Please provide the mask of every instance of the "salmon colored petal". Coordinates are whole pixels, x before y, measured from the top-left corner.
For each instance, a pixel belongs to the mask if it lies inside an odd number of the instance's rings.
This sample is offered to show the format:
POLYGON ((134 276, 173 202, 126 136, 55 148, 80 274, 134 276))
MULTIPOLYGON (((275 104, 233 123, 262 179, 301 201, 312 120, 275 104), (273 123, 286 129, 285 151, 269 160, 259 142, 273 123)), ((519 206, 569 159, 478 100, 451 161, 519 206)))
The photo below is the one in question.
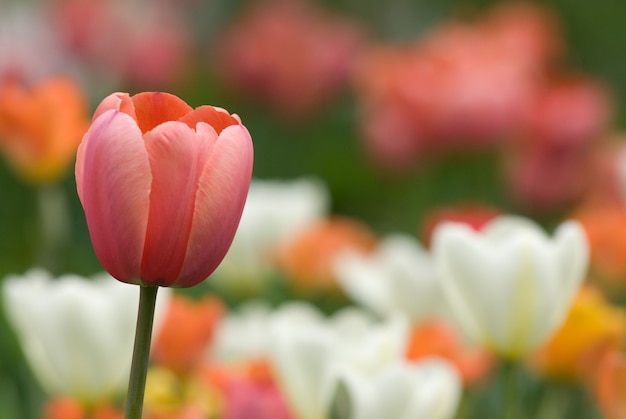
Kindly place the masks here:
POLYGON ((136 120, 136 118, 133 101, 128 93, 121 93, 113 93, 106 97, 102 101, 96 109, 92 118, 93 121, 103 113, 111 109, 123 112, 129 115, 136 120))
POLYGON ((182 100, 176 96, 171 94, 160 92, 145 92, 133 96, 132 99, 135 108, 136 120, 143 134, 163 123, 169 121, 175 121, 194 110, 182 100))
MULTIPOLYGON (((199 182, 192 227, 185 262, 178 280, 174 286, 185 287, 192 286, 208 277, 222 260, 230 245, 238 225, 245 202, 252 173, 253 155, 252 140, 246 128, 240 124, 224 129, 214 147, 199 182)), ((202 132, 211 128, 203 124, 198 124, 198 136, 207 135, 202 132)))
POLYGON ((76 171, 76 180, 95 252, 105 269, 117 279, 126 282, 137 283, 148 217, 150 187, 152 180, 148 156, 141 133, 133 119, 124 113, 109 110, 99 116, 85 135, 79 150, 76 171))
POLYGON ((239 121, 232 116, 226 111, 220 108, 216 108, 212 106, 206 105, 197 108, 179 119, 189 125, 190 127, 195 129, 198 122, 204 122, 212 126, 219 135, 226 127, 233 125, 238 125, 239 121))
POLYGON ((153 176, 149 218, 142 263, 141 278, 148 283, 169 286, 163 282, 164 278, 173 279, 177 278, 184 260, 193 217, 197 185, 217 136, 213 129, 208 129, 197 135, 195 130, 180 122, 166 122, 144 135, 147 150, 150 157, 150 163, 153 176))

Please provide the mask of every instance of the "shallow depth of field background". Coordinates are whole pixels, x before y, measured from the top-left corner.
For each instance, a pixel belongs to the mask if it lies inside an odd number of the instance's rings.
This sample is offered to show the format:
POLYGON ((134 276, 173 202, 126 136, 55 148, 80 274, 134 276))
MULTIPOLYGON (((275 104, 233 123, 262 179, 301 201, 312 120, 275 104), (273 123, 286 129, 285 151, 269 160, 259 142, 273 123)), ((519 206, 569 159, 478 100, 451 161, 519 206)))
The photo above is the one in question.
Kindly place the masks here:
MULTIPOLYGON (((88 96, 92 113, 99 100, 113 91, 138 92, 148 90, 162 90, 176 94, 193 106, 212 104, 238 114, 252 135, 255 149, 254 179, 293 179, 305 176, 317 176, 326 183, 331 193, 332 213, 365 222, 378 236, 402 231, 423 238, 426 218, 436 209, 474 205, 492 207, 504 212, 524 215, 533 218, 549 229, 574 212, 591 192, 545 207, 519 198, 505 178, 503 166, 511 156, 496 145, 469 151, 462 148, 431 157, 426 153, 401 170, 380 167, 364 148, 362 100, 355 82, 348 77, 317 105, 292 114, 268 102, 263 93, 252 88, 238 89, 225 79, 220 60, 222 37, 260 1, 202 0, 145 2, 138 10, 176 5, 185 31, 187 52, 181 55, 182 75, 175 80, 139 81, 129 76, 107 73, 107 58, 91 66, 79 53, 67 51, 68 74, 77 75, 88 96)), ((602 84, 609 94, 611 111, 601 138, 594 139, 589 153, 601 150, 605 137, 618 138, 626 123, 626 2, 618 0, 553 0, 537 3, 551 11, 557 22, 562 41, 562 51, 551 71, 580 74, 602 84)), ((451 19, 479 21, 498 1, 438 0, 351 0, 311 1, 313 7, 351 22, 358 32, 358 44, 362 51, 373 45, 415 43, 451 19)), ((39 263, 39 227, 36 188, 19 179, 4 161, 0 161, 0 277, 13 273, 22 273, 39 263)), ((44 396, 25 364, 18 345, 5 319, 0 316, 0 405, 22 405, 25 418, 35 418, 44 396)), ((69 239, 62 248, 56 249, 54 261, 48 268, 56 275, 68 272, 90 275, 102 269, 92 249, 83 213, 77 196, 72 165, 61 183, 70 215, 69 239)), ((6 20, 12 11, 22 8, 40 12, 54 10, 63 0, 14 2, 0 1, 0 60, 11 61, 2 50, 9 51, 13 44, 6 20)), ((199 294, 212 290, 208 283, 184 293, 199 294)), ((325 310, 332 311, 337 301, 317 301, 325 310)), ((621 289, 608 297, 617 303, 621 300, 621 289)), ((50 72, 63 71, 63 65, 53 65, 50 72)), ((228 295, 228 303, 235 305, 241 301, 228 295)), ((279 291, 271 296, 277 303, 282 298, 279 291)), ((105 32, 98 35, 105 38, 111 35, 105 32)))

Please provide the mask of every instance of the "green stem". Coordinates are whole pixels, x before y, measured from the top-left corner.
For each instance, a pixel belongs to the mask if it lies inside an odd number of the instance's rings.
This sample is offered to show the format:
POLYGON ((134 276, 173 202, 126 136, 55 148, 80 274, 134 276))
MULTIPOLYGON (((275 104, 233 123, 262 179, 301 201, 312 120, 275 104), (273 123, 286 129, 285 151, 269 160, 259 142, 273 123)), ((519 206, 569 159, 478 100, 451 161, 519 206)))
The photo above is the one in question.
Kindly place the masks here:
POLYGON ((507 419, 518 419, 520 416, 521 400, 518 365, 514 360, 502 360, 502 372, 503 388, 505 392, 505 395, 503 399, 504 404, 503 409, 503 417, 507 419))
POLYGON ((140 286, 140 296, 135 339, 129 383, 126 402, 126 408, 125 419, 141 419, 142 415, 143 403, 148 366, 152 331, 158 286, 140 286))
POLYGON ((562 418, 566 417, 567 410, 569 403, 569 396, 565 387, 559 383, 552 383, 548 388, 546 393, 543 397, 543 399, 538 411, 536 418, 541 419, 562 418))

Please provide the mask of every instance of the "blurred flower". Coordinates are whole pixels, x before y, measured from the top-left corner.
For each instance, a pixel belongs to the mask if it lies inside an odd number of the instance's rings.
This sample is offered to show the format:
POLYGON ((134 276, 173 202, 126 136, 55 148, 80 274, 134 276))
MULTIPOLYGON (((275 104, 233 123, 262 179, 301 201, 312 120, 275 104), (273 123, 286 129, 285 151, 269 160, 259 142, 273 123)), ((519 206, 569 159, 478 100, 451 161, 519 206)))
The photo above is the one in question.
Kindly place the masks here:
POLYGON ((554 212, 574 203, 582 197, 588 188, 590 180, 589 174, 591 169, 590 162, 586 156, 576 153, 563 152, 559 150, 540 148, 535 148, 518 153, 509 163, 506 175, 507 190, 517 204, 536 213, 547 213, 554 212))
POLYGON ((583 382, 591 376, 597 366, 600 359, 610 350, 615 350, 620 348, 626 336, 626 313, 619 308, 608 304, 597 289, 590 287, 583 287, 579 292, 574 300, 570 311, 564 323, 552 338, 541 348, 533 359, 533 363, 544 375, 567 380, 579 380, 583 382))
POLYGON ((417 240, 410 236, 397 234, 384 239, 373 253, 365 254, 354 252, 346 252, 336 256, 334 272, 345 292, 355 300, 383 317, 398 312, 406 315, 416 322, 439 316, 446 311, 445 302, 430 254, 423 249, 417 240))
POLYGON ((473 348, 465 342, 455 328, 442 320, 433 320, 414 325, 407 348, 407 360, 418 361, 431 357, 441 357, 455 366, 464 384, 470 385, 484 378, 488 373, 493 363, 488 353, 479 348, 473 348))
POLYGON ((0 148, 10 164, 22 178, 35 183, 54 182, 63 176, 73 160, 82 137, 88 127, 87 104, 81 87, 71 79, 60 77, 51 77, 29 87, 22 84, 13 79, 0 80, 0 148))
POLYGON ((186 373, 201 362, 206 348, 212 341, 216 327, 222 315, 223 307, 221 301, 212 296, 206 296, 197 302, 185 297, 174 295, 170 300, 163 324, 155 337, 151 355, 153 362, 179 373, 186 373))
POLYGON ((300 303, 290 303, 274 315, 270 329, 271 347, 271 357, 280 387, 298 419, 317 419, 326 417, 335 388, 335 378, 333 368, 340 366, 353 366, 364 373, 374 373, 390 363, 402 359, 406 343, 407 323, 403 317, 394 317, 380 323, 374 322, 362 312, 355 309, 346 309, 327 319, 311 306, 300 303))
POLYGON ((436 153, 453 151, 482 150, 490 147, 503 136, 513 131, 518 125, 542 80, 544 67, 554 54, 557 36, 552 19, 543 9, 529 5, 502 5, 476 23, 449 22, 413 44, 406 46, 379 46, 370 49, 355 68, 355 84, 360 103, 361 123, 366 148, 373 160, 384 168, 395 170, 410 167, 419 159, 425 159, 436 153))
POLYGON ((272 107, 282 113, 297 117, 303 117, 316 110, 339 90, 346 81, 348 72, 359 46, 362 35, 355 24, 346 19, 335 17, 319 9, 311 2, 286 0, 260 3, 224 34, 220 38, 216 62, 219 66, 217 70, 226 82, 247 96, 256 98, 259 102, 272 107))
POLYGON ((376 240, 374 235, 366 225, 351 219, 346 218, 334 217, 310 225, 283 243, 277 254, 278 267, 284 274, 295 290, 299 292, 313 294, 319 292, 338 290, 338 285, 334 268, 335 259, 345 251, 354 251, 368 254, 375 248, 376 240))
POLYGON ((260 380, 253 377, 240 377, 233 380, 227 385, 225 397, 223 419, 290 419, 294 417, 289 410, 283 395, 272 380, 260 380))
POLYGON ((544 87, 530 107, 516 140, 512 147, 507 176, 511 193, 515 199, 526 207, 542 211, 548 211, 558 209, 579 199, 592 186, 591 177, 587 175, 592 169, 592 145, 603 137, 608 127, 612 111, 608 91, 597 82, 579 77, 570 77, 551 82, 544 87))
POLYGON ((250 135, 237 116, 211 106, 203 106, 193 109, 176 96, 163 93, 141 93, 131 97, 125 93, 114 93, 103 100, 95 112, 93 122, 79 147, 76 165, 76 179, 78 194, 84 209, 94 249, 102 265, 119 281, 148 285, 190 287, 206 279, 223 259, 234 236, 244 205, 252 173, 253 150, 250 135))
POLYGON ((57 35, 63 42, 67 50, 75 54, 91 72, 97 73, 99 81, 109 79, 119 84, 131 85, 139 89, 162 89, 175 84, 181 80, 187 69, 191 54, 189 26, 184 20, 179 4, 169 5, 163 2, 156 7, 153 2, 142 0, 123 1, 119 0, 92 1, 88 0, 52 0, 48 6, 57 35))
POLYGON ((531 107, 522 128, 524 138, 518 139, 538 146, 542 145, 577 150, 587 150, 589 145, 605 132, 611 119, 612 105, 609 92, 600 82, 581 76, 562 76, 561 78, 547 83, 539 93, 531 107))
POLYGON ((347 394, 350 415, 345 417, 364 419, 392 418, 415 419, 449 419, 454 418, 461 398, 462 388, 459 376, 455 368, 442 359, 428 358, 414 364, 397 361, 385 366, 371 375, 355 366, 341 366, 335 371, 338 386, 343 385, 347 394))
POLYGON ((296 180, 284 181, 252 180, 239 226, 232 244, 223 261, 209 280, 221 289, 232 290, 238 293, 256 294, 265 286, 268 280, 276 270, 275 260, 277 248, 282 242, 298 234, 302 229, 328 216, 330 196, 327 186, 320 180, 315 178, 301 178, 296 180))
POLYGON ((272 312, 270 306, 266 302, 253 300, 244 303, 235 310, 230 310, 225 317, 216 326, 215 337, 208 350, 207 357, 214 363, 227 366, 233 366, 244 365, 253 360, 263 359, 269 355, 270 338, 267 332, 271 323, 272 312))
POLYGON ((124 414, 120 410, 108 405, 99 405, 88 409, 79 402, 73 399, 60 397, 50 400, 46 402, 43 413, 43 419, 124 419, 124 414))
MULTIPOLYGON (((109 399, 126 388, 130 367, 135 327, 134 320, 138 308, 136 288, 124 285, 104 274, 89 280, 73 275, 62 276, 54 281, 45 271, 32 269, 22 276, 11 275, 3 281, 3 296, 9 322, 13 326, 26 358, 35 376, 49 394, 70 397, 79 401, 92 403, 109 399)), ((155 326, 158 330, 162 305, 167 303, 167 293, 163 293, 157 308, 155 326)))
POLYGON ((435 230, 433 242, 433 255, 444 293, 457 320, 468 336, 504 358, 517 359, 533 350, 546 341, 564 321, 573 298, 586 273, 588 260, 588 246, 582 226, 572 220, 561 224, 552 238, 548 237, 539 226, 529 220, 518 217, 504 216, 495 219, 478 232, 464 224, 454 223, 444 223, 435 230))
POLYGON ((623 419, 626 415, 626 359, 623 353, 616 350, 608 353, 602 359, 596 366, 595 394, 604 419, 623 419))
POLYGON ((592 279, 598 280, 600 284, 609 288, 620 288, 626 284, 626 231, 626 209, 621 205, 601 203, 583 206, 574 212, 573 216, 584 228, 589 241, 591 255, 590 264, 592 279))
POLYGON ((177 375, 174 371, 161 367, 151 367, 148 371, 145 394, 144 407, 144 417, 148 419, 205 419, 219 416, 222 401, 222 397, 216 389, 207 385, 201 376, 192 374, 183 376, 177 375))

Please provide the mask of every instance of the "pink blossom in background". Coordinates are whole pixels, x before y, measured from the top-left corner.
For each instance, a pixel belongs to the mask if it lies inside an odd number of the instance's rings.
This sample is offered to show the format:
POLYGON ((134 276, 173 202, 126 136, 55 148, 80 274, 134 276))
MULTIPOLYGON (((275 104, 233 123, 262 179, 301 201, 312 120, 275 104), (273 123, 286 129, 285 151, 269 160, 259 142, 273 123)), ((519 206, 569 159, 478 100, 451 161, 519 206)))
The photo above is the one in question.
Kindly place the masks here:
POLYGON ((488 14, 482 25, 486 32, 490 32, 503 44, 515 51, 516 59, 529 65, 539 65, 538 71, 542 71, 543 64, 553 62, 562 55, 564 48, 564 41, 561 36, 561 30, 556 17, 548 7, 521 1, 512 1, 495 6, 488 14))
POLYGON ((238 379, 229 383, 226 389, 226 397, 223 418, 226 419, 292 419, 293 415, 289 411, 283 396, 274 383, 270 382, 261 382, 248 379, 238 379))
POLYGON ((514 156, 506 169, 506 176, 507 190, 513 200, 522 207, 533 212, 544 213, 560 210, 569 204, 573 204, 583 196, 589 185, 589 178, 590 162, 586 155, 564 151, 537 148, 514 156))
POLYGON ((180 7, 160 2, 156 8, 152 2, 145 0, 124 1, 120 0, 49 0, 49 11, 56 30, 68 50, 74 54, 92 71, 122 83, 129 84, 139 89, 162 89, 173 85, 181 81, 187 71, 191 54, 191 34, 180 7))
POLYGON ((218 74, 231 88, 273 108, 277 111, 293 117, 302 117, 317 110, 345 84, 348 72, 362 39, 361 32, 355 23, 319 9, 314 4, 303 1, 265 1, 250 10, 222 35, 215 52, 216 58, 211 56, 211 65, 216 65, 218 74))
POLYGON ((594 149, 599 141, 603 140, 609 127, 612 111, 612 105, 606 90, 596 82, 582 78, 561 79, 546 85, 529 111, 525 121, 509 151, 511 155, 506 170, 508 189, 516 202, 526 208, 542 212, 556 210, 582 199, 593 185, 593 178, 590 174, 598 171, 598 162, 594 157, 594 149))
POLYGON ((531 142, 530 146, 545 147, 561 147, 567 149, 577 149, 586 151, 590 144, 598 140, 600 136, 604 135, 611 119, 613 108, 608 90, 598 82, 581 76, 562 77, 557 80, 546 83, 545 87, 541 90, 530 107, 521 129, 521 141, 531 142))
POLYGON ((541 9, 528 5, 503 5, 476 22, 451 21, 411 44, 402 46, 386 45, 373 46, 363 54, 354 74, 354 83, 360 106, 361 125, 366 147, 374 161, 389 167, 388 156, 398 155, 400 167, 406 165, 407 155, 402 155, 395 150, 421 151, 409 153, 415 160, 453 151, 481 150, 492 146, 518 128, 543 81, 545 71, 558 51, 558 37, 553 20, 541 9), (400 136, 387 130, 391 119, 406 131, 400 136), (401 146, 394 144, 398 137, 401 146), (408 139, 416 144, 411 148, 408 139))
POLYGON ((419 135, 419 130, 415 123, 411 120, 402 107, 390 100, 387 104, 380 103, 377 109, 371 109, 372 116, 361 120, 364 148, 367 155, 373 159, 377 165, 388 171, 399 172, 409 170, 413 167, 415 162, 426 150, 425 137, 419 135))

